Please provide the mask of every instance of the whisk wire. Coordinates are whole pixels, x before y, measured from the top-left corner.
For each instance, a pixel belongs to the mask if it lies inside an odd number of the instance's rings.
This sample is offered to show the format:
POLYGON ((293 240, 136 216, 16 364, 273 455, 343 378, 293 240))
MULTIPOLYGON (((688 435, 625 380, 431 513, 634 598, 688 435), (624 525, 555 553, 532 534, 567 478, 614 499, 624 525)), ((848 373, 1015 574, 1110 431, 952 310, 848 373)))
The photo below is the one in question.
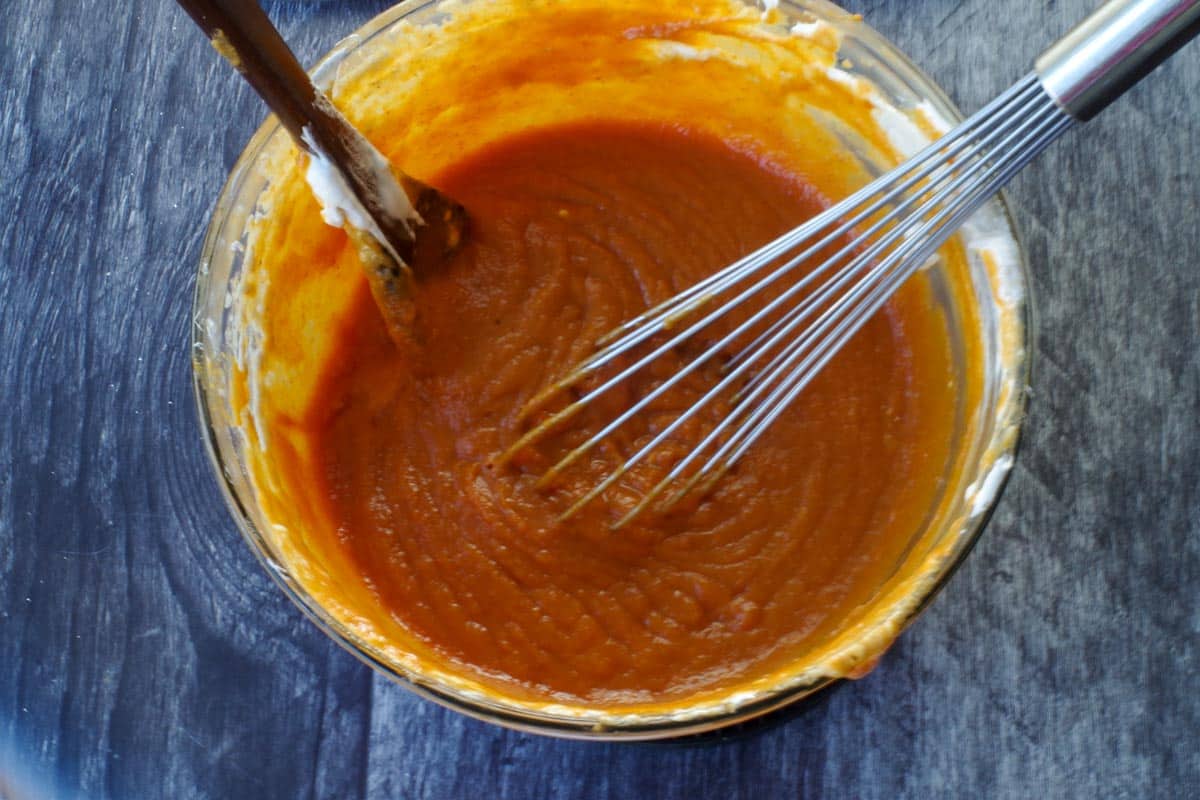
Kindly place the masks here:
MULTIPOLYGON (((939 142, 926 148, 914 161, 926 164, 914 174, 906 179, 866 209, 853 217, 849 223, 835 231, 834 236, 844 235, 862 220, 875 213, 890 200, 906 192, 922 180, 930 181, 924 193, 910 195, 886 217, 858 236, 868 241, 879 229, 893 224, 896 218, 936 187, 938 183, 953 173, 954 158, 969 159, 975 157, 1008 129, 1003 123, 977 141, 964 154, 956 151, 973 141, 967 134, 983 125, 984 120, 981 112, 963 124, 962 128, 939 142), (938 158, 923 159, 925 152, 938 158)), ((1036 81, 1027 79, 999 98, 994 104, 998 112, 1008 111, 1010 106, 1027 101, 1029 96, 1037 91, 1036 81)), ((805 311, 805 306, 793 310, 775 323, 735 357, 734 362, 744 358, 777 329, 805 311)), ((887 181, 888 176, 884 176, 866 188, 866 192, 887 181)), ((839 205, 853 205, 851 197, 839 205)))
MULTIPOLYGON (((599 340, 598 345, 603 346, 632 330, 656 332, 655 323, 670 316, 669 310, 702 293, 715 284, 733 276, 742 274, 740 268, 752 263, 767 264, 807 238, 809 231, 823 227, 824 223, 838 219, 837 210, 831 208, 765 246, 660 304, 653 307, 616 328, 599 340)), ((1021 99, 1032 91, 1039 91, 1036 75, 1030 74, 1004 92, 959 126, 954 133, 962 138, 987 121, 992 114, 1021 99)), ((896 170, 894 176, 882 176, 848 197, 838 205, 853 206, 865 201, 878 192, 880 186, 900 176, 916 171, 929 159, 942 153, 947 146, 947 140, 943 139, 929 144, 896 170)), ((600 357, 601 352, 590 358, 581 367, 600 357)))
POLYGON ((560 519, 567 519, 608 489, 672 437, 701 410, 734 388, 731 407, 612 527, 621 528, 661 498, 669 487, 681 483, 657 508, 664 512, 702 483, 709 487, 761 437, 820 371, 913 273, 922 268, 958 227, 1019 170, 1074 122, 1044 91, 1036 75, 1030 74, 938 141, 932 143, 898 169, 875 180, 811 220, 618 328, 602 340, 597 352, 526 405, 527 412, 664 331, 669 337, 527 432, 500 459, 505 460, 628 379, 801 267, 809 267, 758 309, 723 334, 545 471, 538 485, 547 484, 685 378, 744 338, 751 341, 722 366, 720 379, 562 513, 560 519), (672 334, 671 329, 720 298, 720 303, 672 334), (831 245, 837 252, 811 265, 831 245), (750 373, 741 387, 734 383, 750 373))
MULTIPOLYGON (((743 455, 839 350, 929 255, 948 239, 955 229, 989 197, 1009 180, 1037 153, 1044 149, 1072 123, 1070 119, 1048 119, 1035 131, 1029 134, 1017 148, 1022 152, 988 170, 991 179, 976 185, 966 198, 923 226, 923 231, 936 222, 937 230, 928 233, 928 239, 917 233, 912 241, 919 243, 905 263, 905 254, 895 254, 889 258, 890 264, 904 263, 877 285, 827 338, 784 379, 762 405, 758 406, 741 426, 695 474, 699 477, 726 468, 743 455)), ((701 453, 709 442, 703 442, 692 453, 701 453)), ((772 384, 777 374, 762 383, 764 387, 772 384)), ((686 490, 671 499, 676 501, 686 490)))
MULTIPOLYGON (((607 392, 787 274, 901 196, 908 195, 902 202, 859 236, 868 240, 922 200, 924 193, 909 194, 910 189, 934 175, 934 185, 953 174, 954 157, 961 148, 968 147, 963 157, 974 157, 1006 129, 1003 125, 973 144, 962 132, 955 138, 926 148, 921 152, 937 157, 927 164, 916 158, 899 184, 879 180, 776 241, 714 275, 715 280, 701 281, 705 294, 693 303, 668 301, 666 310, 648 317, 645 327, 613 342, 533 401, 532 405, 598 368, 665 328, 666 317, 690 313, 737 282, 772 263, 787 244, 800 244, 831 222, 842 221, 838 227, 706 317, 699 320, 521 437, 501 458, 502 462, 551 428, 561 424, 599 396, 607 392), (882 195, 844 220, 840 212, 878 194, 885 189, 882 195)), ((551 467, 538 482, 541 487, 549 484, 562 472, 667 391, 725 349, 731 343, 836 266, 839 260, 857 248, 850 242, 737 327, 551 467)), ((778 331, 786 321, 791 330, 850 280, 896 237, 890 236, 851 264, 849 270, 808 298, 768 330, 772 345, 779 341, 778 331)), ((752 359, 743 359, 732 372, 685 414, 651 442, 655 447, 742 373, 762 353, 754 345, 742 351, 759 353, 752 359)), ((1024 101, 1038 90, 1036 81, 1021 82, 994 103, 1001 110, 1024 101)), ((600 492, 642 459, 643 454, 636 454, 599 485, 600 492)), ((963 125, 965 132, 981 126, 979 114, 963 125)))
MULTIPOLYGON (((1032 74, 1019 82, 961 125, 953 134, 927 146, 893 174, 882 176, 840 203, 723 269, 615 329, 599 341, 600 350, 582 362, 571 372, 526 403, 525 414, 541 406, 557 393, 596 371, 652 336, 670 328, 672 320, 698 309, 744 278, 762 269, 833 222, 842 218, 841 210, 858 206, 887 188, 885 193, 803 253, 791 259, 773 274, 772 282, 790 271, 820 250, 840 238, 935 171, 947 168, 956 149, 969 143, 968 134, 989 121, 988 113, 1002 111, 1041 90, 1032 74)), ((596 397, 622 381, 614 381, 591 391, 588 396, 596 397)), ((662 353, 657 350, 630 369, 635 372, 662 353)), ((702 320, 704 327, 720 318, 724 311, 702 320)), ((571 413, 547 421, 548 426, 559 423, 571 413)), ((740 297, 725 306, 732 309, 744 297, 740 297)), ((757 292, 764 284, 757 284, 746 293, 757 292)), ((668 343, 661 350, 671 349, 668 343)))
MULTIPOLYGON (((761 347, 771 347, 770 343, 760 343, 773 328, 795 329, 796 324, 808 316, 810 304, 819 305, 867 266, 900 238, 911 240, 923 236, 928 227, 912 231, 898 224, 891 218, 919 199, 931 208, 937 208, 952 197, 973 174, 961 172, 947 185, 931 195, 927 193, 911 196, 892 213, 859 236, 869 241, 880 228, 891 225, 891 230, 844 268, 846 273, 822 290, 823 294, 810 297, 775 323, 768 331, 751 343, 739 354, 739 358, 752 358, 761 347)), ((971 155, 1001 136, 1007 137, 996 147, 1000 151, 1010 146, 1013 138, 1048 115, 1057 112, 1052 108, 1044 108, 1015 131, 1006 126, 999 127, 972 149, 971 155)), ((765 379, 774 366, 823 330, 814 328, 809 335, 802 336, 775 357, 741 392, 747 392, 752 385, 765 379)), ((914 258, 911 271, 915 271, 925 263, 914 258)), ((929 250, 931 255, 944 241, 939 241, 929 250)), ((932 184, 929 191, 936 185, 932 184)))

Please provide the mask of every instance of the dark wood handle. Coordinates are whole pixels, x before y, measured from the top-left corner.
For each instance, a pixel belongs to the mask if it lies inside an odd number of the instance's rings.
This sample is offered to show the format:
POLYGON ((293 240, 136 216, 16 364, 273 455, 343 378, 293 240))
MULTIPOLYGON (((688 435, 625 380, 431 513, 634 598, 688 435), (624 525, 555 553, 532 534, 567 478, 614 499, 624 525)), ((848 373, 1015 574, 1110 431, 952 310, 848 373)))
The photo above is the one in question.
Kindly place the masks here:
MULTIPOLYGON (((176 0, 209 37, 217 51, 231 62, 267 103, 301 148, 311 153, 312 149, 302 136, 306 130, 318 149, 337 166, 350 187, 405 265, 413 263, 414 233, 408 220, 395 218, 383 203, 377 174, 363 160, 362 155, 371 146, 320 93, 256 0, 176 0)), ((414 179, 398 173, 397 178, 412 202, 420 209, 421 194, 434 191, 414 179)))
POLYGON ((316 104, 317 92, 308 75, 266 14, 255 0, 177 0, 212 41, 217 50, 232 63, 267 103, 300 146, 303 127, 319 120, 328 121, 329 115, 316 104))
POLYGON ((232 63, 270 106, 299 147, 316 157, 324 156, 335 166, 377 227, 384 241, 376 242, 374 236, 362 231, 347 230, 360 254, 366 276, 393 339, 399 346, 410 347, 413 309, 411 286, 413 277, 437 268, 462 244, 468 221, 464 207, 426 184, 391 167, 391 175, 381 175, 377 165, 367 162, 375 148, 347 121, 313 83, 256 0, 176 0, 208 36, 219 53, 232 63), (396 217, 383 200, 385 190, 394 192, 396 181, 424 223, 418 230, 411 219, 396 217))

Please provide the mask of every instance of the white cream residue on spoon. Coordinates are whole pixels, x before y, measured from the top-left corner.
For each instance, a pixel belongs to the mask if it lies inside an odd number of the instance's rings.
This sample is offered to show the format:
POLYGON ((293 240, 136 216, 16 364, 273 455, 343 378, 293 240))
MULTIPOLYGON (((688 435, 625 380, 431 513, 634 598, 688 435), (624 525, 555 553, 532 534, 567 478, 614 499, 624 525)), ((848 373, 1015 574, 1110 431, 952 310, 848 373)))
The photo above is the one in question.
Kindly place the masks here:
MULTIPOLYGON (((317 142, 309 125, 302 129, 302 140, 309 151, 309 164, 305 174, 306 180, 322 208, 322 218, 328 225, 340 228, 347 224, 370 233, 397 263, 404 263, 349 185, 342 171, 317 142)), ((352 145, 354 158, 368 169, 378 188, 383 210, 395 219, 402 221, 411 237, 415 227, 425 224, 392 171, 388 160, 364 137, 352 145)), ((317 104, 333 114, 340 114, 326 98, 318 97, 317 104)))

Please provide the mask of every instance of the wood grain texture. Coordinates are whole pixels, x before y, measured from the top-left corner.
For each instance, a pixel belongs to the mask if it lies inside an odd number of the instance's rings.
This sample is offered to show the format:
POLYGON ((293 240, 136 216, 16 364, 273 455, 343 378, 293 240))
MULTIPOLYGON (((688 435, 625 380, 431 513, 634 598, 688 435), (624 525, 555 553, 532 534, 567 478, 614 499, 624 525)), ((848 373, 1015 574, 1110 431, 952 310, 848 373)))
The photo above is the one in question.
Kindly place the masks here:
MULTIPOLYGON (((868 678, 839 688, 806 707, 721 736, 654 746, 562 742, 496 729, 418 699, 357 663, 309 624, 264 575, 234 529, 201 449, 190 386, 188 315, 203 226, 226 172, 265 112, 171 2, 0 2, 0 387, 7 411, 0 420, 0 797, 177 798, 665 798, 1200 797, 1200 142, 1200 46, 1192 45, 1090 126, 1055 146, 1013 184, 1010 194, 1032 263, 1038 321, 1032 414, 1014 478, 986 535, 947 590, 868 678)), ((1040 49, 1086 13, 1092 0, 846 0, 922 65, 965 108, 975 108, 1022 73, 1040 49)), ((385 6, 386 2, 295 2, 270 4, 271 15, 307 61, 385 6)))

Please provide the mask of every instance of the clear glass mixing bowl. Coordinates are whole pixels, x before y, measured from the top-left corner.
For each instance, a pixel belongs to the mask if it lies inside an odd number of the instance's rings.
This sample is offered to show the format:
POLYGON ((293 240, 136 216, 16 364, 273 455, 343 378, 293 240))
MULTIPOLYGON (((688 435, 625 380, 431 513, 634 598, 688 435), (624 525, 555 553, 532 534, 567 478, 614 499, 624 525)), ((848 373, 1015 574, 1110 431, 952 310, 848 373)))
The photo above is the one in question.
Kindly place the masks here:
MULTIPOLYGON (((424 696, 481 719, 535 732, 584 738, 650 739, 701 732, 748 719, 805 697, 833 682, 826 678, 781 684, 778 688, 732 704, 691 713, 607 721, 556 714, 458 691, 405 668, 371 647, 311 597, 265 532, 269 529, 245 466, 243 441, 232 418, 230 399, 231 370, 238 357, 237 291, 248 225, 267 180, 261 164, 270 145, 286 135, 273 116, 257 131, 235 166, 217 202, 201 255, 194 305, 193 336, 195 390, 207 448, 237 524, 254 553, 281 588, 322 630, 360 659, 424 696)), ((1027 280, 1023 255, 1003 201, 997 198, 980 213, 982 236, 1010 252, 1012 263, 1004 287, 997 286, 995 270, 976 254, 971 257, 971 279, 978 306, 978 327, 966 331, 962 310, 955 307, 935 268, 932 283, 947 320, 956 367, 966 370, 964 344, 971 335, 981 342, 983 391, 973 409, 961 402, 954 422, 960 469, 945 476, 943 499, 950 498, 952 513, 939 515, 939 529, 915 532, 913 559, 938 549, 937 561, 928 565, 933 579, 895 608, 905 626, 923 609, 975 543, 997 501, 1012 464, 1025 404, 1028 372, 1027 280)), ((891 105, 904 110, 920 107, 950 123, 961 116, 940 89, 888 41, 860 21, 825 0, 783 2, 779 10, 793 21, 822 20, 840 29, 845 70, 868 80, 891 105)), ((401 22, 432 25, 439 20, 438 2, 409 0, 383 13, 338 45, 313 70, 318 82, 332 78, 342 60, 401 22)), ((860 153, 873 171, 883 168, 860 153)))

